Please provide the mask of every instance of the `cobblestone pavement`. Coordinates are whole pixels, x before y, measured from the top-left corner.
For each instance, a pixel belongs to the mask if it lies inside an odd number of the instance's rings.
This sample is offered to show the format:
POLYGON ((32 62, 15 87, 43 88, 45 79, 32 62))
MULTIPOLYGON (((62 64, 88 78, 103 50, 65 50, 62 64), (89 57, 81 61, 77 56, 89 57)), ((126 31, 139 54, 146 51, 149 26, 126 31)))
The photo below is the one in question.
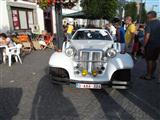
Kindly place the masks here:
POLYGON ((160 120, 160 85, 156 85, 156 79, 152 81, 144 81, 139 79, 138 77, 145 72, 145 65, 143 60, 139 60, 139 61, 135 63, 135 67, 132 72, 132 79, 133 85, 132 89, 126 90, 116 90, 109 88, 98 90, 78 89, 71 87, 67 86, 53 85, 49 80, 47 75, 48 69, 48 62, 50 55, 54 52, 51 50, 46 50, 44 51, 34 51, 28 55, 23 58, 23 64, 14 63, 10 69, 7 65, 1 64, 0 67, 0 120, 160 120))

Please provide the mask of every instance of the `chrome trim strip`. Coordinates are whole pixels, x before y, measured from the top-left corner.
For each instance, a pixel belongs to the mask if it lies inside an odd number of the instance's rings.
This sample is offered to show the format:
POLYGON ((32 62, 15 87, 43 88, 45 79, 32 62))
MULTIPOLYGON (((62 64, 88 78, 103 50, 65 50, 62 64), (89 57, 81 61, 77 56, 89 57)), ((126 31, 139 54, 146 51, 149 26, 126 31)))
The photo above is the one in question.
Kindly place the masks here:
POLYGON ((124 85, 128 85, 130 83, 126 81, 112 81, 112 84, 117 84, 124 85))
POLYGON ((101 49, 90 49, 92 48, 88 49, 90 48, 86 48, 84 49, 79 49, 78 52, 80 51, 91 52, 100 52, 104 53, 105 52, 101 49))
POLYGON ((90 60, 82 60, 84 61, 78 60, 74 60, 77 62, 104 62, 102 61, 96 61, 92 60, 94 61, 90 60))
POLYGON ((112 86, 112 88, 117 89, 128 89, 130 87, 126 86, 112 86))

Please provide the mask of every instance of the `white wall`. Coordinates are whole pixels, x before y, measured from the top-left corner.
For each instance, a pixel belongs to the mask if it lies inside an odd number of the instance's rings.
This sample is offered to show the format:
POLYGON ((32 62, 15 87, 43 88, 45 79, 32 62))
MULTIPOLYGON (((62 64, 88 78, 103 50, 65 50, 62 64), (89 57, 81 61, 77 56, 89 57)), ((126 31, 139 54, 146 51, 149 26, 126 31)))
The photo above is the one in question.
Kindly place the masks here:
POLYGON ((52 25, 53 29, 53 33, 56 33, 56 18, 55 7, 53 5, 52 10, 52 23, 53 27, 52 25))
POLYGON ((40 29, 40 33, 43 29, 44 31, 44 16, 43 11, 40 7, 39 9, 39 6, 37 6, 37 21, 40 29))
POLYGON ((6 1, 2 0, 0 0, 0 32, 5 32, 9 30, 10 30, 9 21, 7 8, 6 1))

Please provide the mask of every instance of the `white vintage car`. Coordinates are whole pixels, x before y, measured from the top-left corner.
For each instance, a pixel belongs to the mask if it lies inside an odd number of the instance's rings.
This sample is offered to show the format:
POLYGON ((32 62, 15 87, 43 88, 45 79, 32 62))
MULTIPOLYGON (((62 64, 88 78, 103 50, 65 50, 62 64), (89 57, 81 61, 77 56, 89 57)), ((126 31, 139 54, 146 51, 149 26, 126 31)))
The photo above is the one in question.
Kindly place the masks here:
POLYGON ((129 87, 129 83, 131 78, 131 70, 134 66, 133 61, 130 55, 121 50, 120 44, 119 43, 115 43, 108 31, 103 29, 78 29, 72 37, 72 39, 67 41, 63 43, 62 52, 54 52, 51 56, 49 62, 49 75, 53 82, 56 83, 62 83, 73 84, 78 88, 102 89, 102 86, 107 85, 112 87, 116 89, 126 89, 129 87))

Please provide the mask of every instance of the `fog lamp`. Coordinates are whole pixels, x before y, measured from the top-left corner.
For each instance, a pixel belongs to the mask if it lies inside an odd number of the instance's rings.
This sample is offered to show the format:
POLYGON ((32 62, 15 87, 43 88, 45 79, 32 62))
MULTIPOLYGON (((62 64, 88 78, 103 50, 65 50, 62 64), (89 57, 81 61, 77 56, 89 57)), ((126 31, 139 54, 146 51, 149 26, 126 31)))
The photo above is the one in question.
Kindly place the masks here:
POLYGON ((97 71, 95 70, 93 70, 92 73, 93 76, 97 76, 97 71))
POLYGON ((82 70, 82 75, 85 76, 88 74, 88 71, 85 69, 82 70))

